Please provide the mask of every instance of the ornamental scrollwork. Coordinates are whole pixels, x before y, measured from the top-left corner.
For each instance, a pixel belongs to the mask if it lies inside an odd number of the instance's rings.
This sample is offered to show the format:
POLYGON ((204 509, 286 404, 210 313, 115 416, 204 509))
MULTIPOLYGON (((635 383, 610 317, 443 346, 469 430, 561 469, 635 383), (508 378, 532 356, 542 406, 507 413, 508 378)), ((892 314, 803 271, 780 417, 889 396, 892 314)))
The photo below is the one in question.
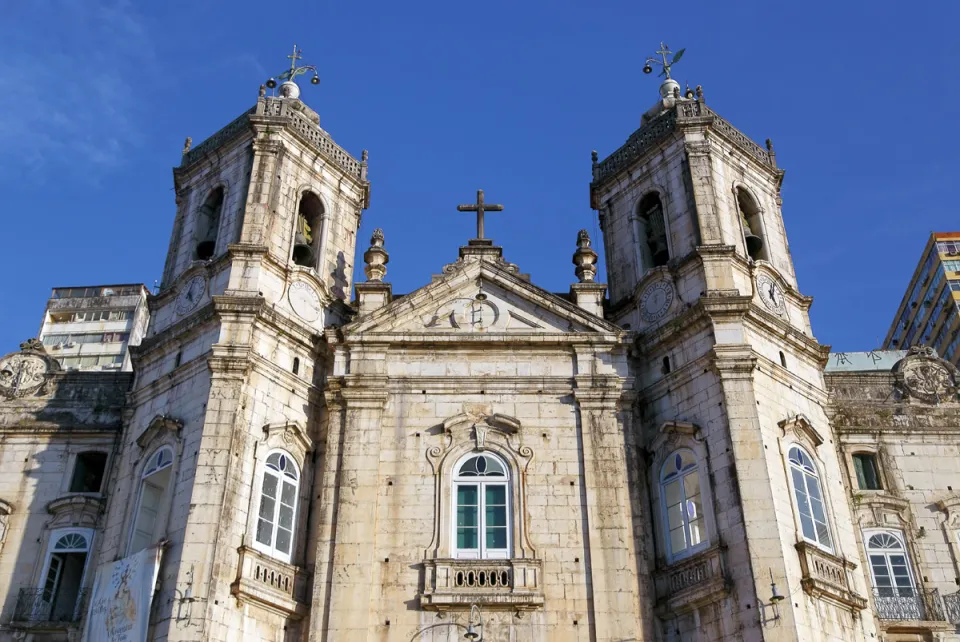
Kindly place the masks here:
POLYGON ((21 352, 8 355, 0 359, 0 395, 11 399, 44 393, 49 374, 61 369, 57 360, 47 355, 42 343, 35 338, 21 343, 21 352))
POLYGON ((908 354, 893 368, 897 384, 903 394, 928 403, 938 403, 956 398, 958 390, 957 369, 950 363, 939 358, 935 350, 926 346, 911 347, 908 354))

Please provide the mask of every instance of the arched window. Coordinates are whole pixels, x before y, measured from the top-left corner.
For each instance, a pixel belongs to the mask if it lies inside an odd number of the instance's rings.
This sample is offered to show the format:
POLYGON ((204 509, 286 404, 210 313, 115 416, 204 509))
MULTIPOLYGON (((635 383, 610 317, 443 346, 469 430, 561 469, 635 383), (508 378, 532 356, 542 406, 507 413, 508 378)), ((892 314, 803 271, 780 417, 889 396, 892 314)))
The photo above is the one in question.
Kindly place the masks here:
POLYGON ((688 555, 707 546, 708 542, 705 535, 702 496, 698 464, 692 450, 679 450, 670 454, 662 467, 660 477, 660 492, 665 535, 669 558, 674 559, 688 555))
POLYGON ((210 193, 198 211, 195 227, 196 253, 196 259, 209 260, 214 256, 218 236, 224 197, 224 187, 218 187, 210 193))
MULTIPOLYGON (((913 597, 917 594, 915 584, 907 558, 903 542, 899 533, 886 531, 865 534, 867 554, 869 558, 873 583, 877 595, 881 597, 913 597)), ((918 617, 914 619, 924 619, 918 617)))
POLYGON ((806 540, 828 549, 832 548, 830 533, 825 510, 825 505, 818 474, 811 458, 800 446, 793 446, 789 452, 789 463, 793 487, 800 519, 803 536, 806 540))
POLYGON ((488 453, 470 455, 456 467, 454 478, 455 519, 454 524, 454 557, 468 559, 504 559, 510 557, 510 501, 508 468, 502 460, 488 453))
POLYGON ((264 468, 256 530, 255 548, 288 563, 291 558, 296 515, 299 480, 299 472, 296 464, 290 455, 282 451, 275 451, 268 456, 264 468))
POLYGON ((660 197, 655 191, 644 196, 638 204, 637 217, 639 228, 638 241, 641 245, 641 256, 643 260, 643 272, 653 267, 665 265, 669 261, 670 257, 668 246, 664 211, 660 197))
POLYGON ((785 355, 783 351, 779 351, 779 356, 781 365, 783 368, 787 368, 787 364, 785 355))
POLYGON ((150 456, 142 474, 132 535, 128 554, 132 554, 144 549, 156 542, 165 530, 161 514, 171 479, 173 456, 172 448, 162 447, 150 456))
POLYGON ((319 198, 313 192, 305 192, 302 196, 298 208, 292 258, 296 264, 306 267, 316 267, 318 259, 321 227, 324 208, 319 198))
POLYGON ((89 555, 93 532, 88 529, 66 529, 51 532, 49 546, 40 578, 39 593, 39 601, 32 604, 30 619, 49 621, 75 621, 82 605, 78 599, 84 580, 87 560, 89 555))
POLYGON ((763 227, 761 221, 760 209, 754 198, 743 187, 737 187, 736 192, 737 204, 741 220, 746 248, 748 255, 755 260, 767 260, 767 253, 763 237, 763 227))

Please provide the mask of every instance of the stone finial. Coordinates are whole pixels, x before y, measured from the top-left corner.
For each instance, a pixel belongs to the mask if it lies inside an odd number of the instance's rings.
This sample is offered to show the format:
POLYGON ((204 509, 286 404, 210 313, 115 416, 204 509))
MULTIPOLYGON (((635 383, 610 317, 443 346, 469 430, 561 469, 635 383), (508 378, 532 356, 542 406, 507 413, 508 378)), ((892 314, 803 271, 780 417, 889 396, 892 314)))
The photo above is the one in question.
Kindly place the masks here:
POLYGON ((368 150, 364 149, 361 154, 361 161, 364 162, 368 162, 368 157, 369 155, 368 150))
POLYGON ((260 98, 265 97, 266 93, 266 85, 262 84, 259 87, 259 92, 258 94, 260 98))
POLYGON ((679 86, 674 86, 673 89, 673 94, 672 94, 675 99, 679 100, 681 96, 681 91, 679 86))
POLYGON ((587 230, 583 229, 579 231, 577 238, 577 244, 578 248, 573 255, 573 262, 576 267, 575 274, 581 283, 594 281, 597 271, 596 263, 598 256, 596 252, 591 248, 591 241, 587 230))
POLYGON ((698 101, 703 101, 704 98, 702 86, 701 85, 697 85, 695 89, 695 94, 698 101))
POLYGON ((592 164, 596 165, 598 162, 598 152, 594 149, 591 153, 592 164))
POLYGON ((31 338, 26 341, 21 343, 20 346, 21 351, 34 351, 45 352, 45 347, 41 340, 35 338, 31 338))
POLYGON ((389 255, 384 248, 384 235, 381 228, 375 229, 371 238, 371 247, 364 253, 363 257, 366 264, 364 270, 368 280, 375 282, 381 282, 387 272, 386 265, 389 261, 389 255))
POLYGON ((767 138, 765 142, 767 151, 770 153, 774 153, 774 149, 772 139, 768 138, 767 138))
POLYGON ((189 152, 192 146, 192 137, 187 136, 189 137, 186 137, 182 153, 185 154, 189 152))

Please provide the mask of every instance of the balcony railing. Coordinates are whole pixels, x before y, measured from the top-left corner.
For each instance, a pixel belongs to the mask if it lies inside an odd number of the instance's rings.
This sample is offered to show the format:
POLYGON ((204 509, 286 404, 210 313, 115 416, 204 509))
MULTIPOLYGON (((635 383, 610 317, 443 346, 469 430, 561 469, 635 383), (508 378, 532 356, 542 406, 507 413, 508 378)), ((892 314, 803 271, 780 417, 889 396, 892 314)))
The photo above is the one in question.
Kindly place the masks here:
POLYGON ((795 547, 799 554, 802 573, 801 584, 806 592, 815 597, 824 598, 843 605, 856 612, 867 607, 867 600, 857 593, 850 581, 848 572, 858 568, 854 563, 826 552, 806 542, 799 542, 795 547))
POLYGON ((684 613, 709 603, 715 602, 727 594, 728 585, 724 568, 724 560, 721 547, 713 546, 684 560, 676 562, 657 571, 654 578, 658 609, 663 615, 684 613))
POLYGON ((521 559, 487 560, 440 559, 425 561, 425 590, 421 597, 421 604, 425 609, 440 610, 477 603, 482 606, 496 606, 526 610, 541 608, 544 601, 542 586, 542 566, 539 560, 521 559))
POLYGON ((903 588, 888 587, 874 589, 874 602, 878 617, 882 620, 911 621, 947 621, 942 599, 937 589, 903 588))
POLYGON ((299 567, 279 561, 243 545, 239 550, 239 562, 238 577, 231 587, 232 592, 239 600, 252 602, 290 615, 297 618, 303 617, 308 610, 305 604, 306 594, 306 576, 299 567))
POLYGON ((20 588, 13 618, 13 622, 30 623, 73 623, 81 621, 85 617, 89 589, 80 589, 73 600, 69 598, 63 599, 56 595, 52 596, 48 590, 35 588, 20 588))

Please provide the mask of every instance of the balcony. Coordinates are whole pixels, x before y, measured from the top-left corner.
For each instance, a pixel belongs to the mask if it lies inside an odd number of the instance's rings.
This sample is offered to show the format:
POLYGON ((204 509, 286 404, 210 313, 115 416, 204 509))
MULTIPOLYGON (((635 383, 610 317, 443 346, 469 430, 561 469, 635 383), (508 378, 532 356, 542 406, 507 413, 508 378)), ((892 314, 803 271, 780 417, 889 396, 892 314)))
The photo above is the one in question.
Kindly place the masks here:
POLYGON ((663 617, 676 616, 722 599, 728 594, 728 583, 725 575, 721 546, 714 546, 689 558, 672 564, 656 573, 654 579, 657 598, 657 612, 663 617))
POLYGON ((309 610, 304 601, 306 590, 306 578, 299 567, 284 563, 264 555, 250 547, 242 546, 238 549, 240 553, 238 578, 231 586, 231 592, 238 600, 252 603, 284 616, 299 619, 305 616, 309 610))
POLYGON ((801 584, 805 592, 814 597, 831 601, 852 611, 859 611, 866 608, 867 600, 855 592, 851 584, 848 572, 857 568, 856 564, 828 553, 806 542, 798 542, 795 547, 799 554, 802 573, 801 584))
POLYGON ((89 589, 84 588, 74 591, 66 591, 62 587, 58 594, 51 596, 50 592, 43 588, 20 588, 13 616, 10 626, 19 629, 61 629, 71 628, 81 622, 86 614, 89 589))
POLYGON ((424 609, 439 611, 455 608, 468 608, 473 602, 484 608, 503 608, 520 611, 542 608, 544 601, 542 586, 542 564, 540 560, 521 559, 509 560, 488 560, 442 559, 425 561, 425 589, 421 597, 421 605, 424 609))
POLYGON ((944 605, 938 590, 917 588, 907 589, 899 589, 892 587, 873 590, 875 608, 878 616, 881 620, 905 622, 947 622, 944 605))

